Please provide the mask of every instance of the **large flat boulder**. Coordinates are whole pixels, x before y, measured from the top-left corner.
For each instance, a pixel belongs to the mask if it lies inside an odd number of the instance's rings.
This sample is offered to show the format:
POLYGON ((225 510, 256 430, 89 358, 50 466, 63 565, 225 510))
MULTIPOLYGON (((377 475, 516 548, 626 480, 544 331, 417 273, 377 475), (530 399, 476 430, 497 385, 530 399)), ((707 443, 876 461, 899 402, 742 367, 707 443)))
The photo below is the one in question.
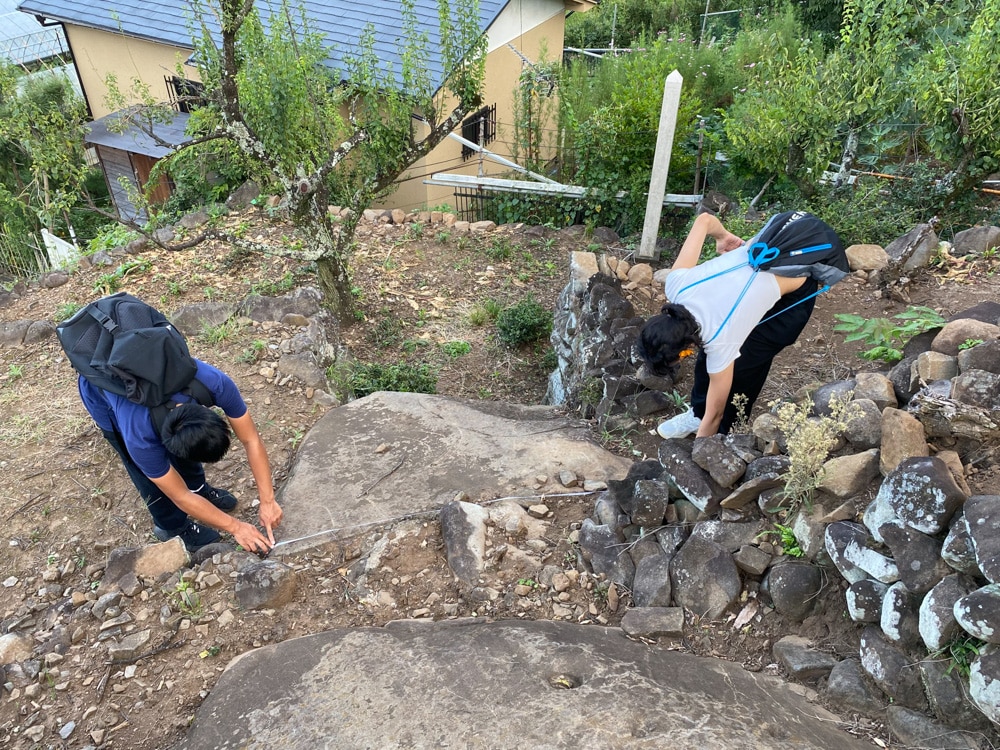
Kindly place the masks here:
POLYGON ((400 621, 383 628, 339 629, 287 641, 248 652, 232 661, 198 711, 180 750, 360 748, 602 748, 606 750, 656 748, 807 750, 857 750, 870 746, 837 729, 838 718, 775 677, 744 671, 735 663, 693 656, 629 640, 620 630, 561 622, 483 621, 424 622, 400 621))
POLYGON ((553 480, 563 471, 573 472, 581 479, 603 481, 624 477, 633 462, 604 450, 592 440, 586 424, 567 418, 552 407, 464 401, 426 394, 379 392, 327 412, 302 441, 296 461, 278 499, 285 513, 274 554, 298 552, 350 531, 439 508, 463 491, 473 502, 507 496, 570 492, 553 480), (547 485, 536 487, 539 476, 549 478, 547 485))

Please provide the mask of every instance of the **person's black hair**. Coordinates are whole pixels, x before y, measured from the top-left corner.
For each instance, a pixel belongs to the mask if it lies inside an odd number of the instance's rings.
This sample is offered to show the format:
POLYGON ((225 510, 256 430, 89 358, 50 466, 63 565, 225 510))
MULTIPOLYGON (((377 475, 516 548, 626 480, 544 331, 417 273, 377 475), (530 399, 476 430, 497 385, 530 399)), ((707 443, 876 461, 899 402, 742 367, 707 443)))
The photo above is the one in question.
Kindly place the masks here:
POLYGON ((687 349, 699 348, 703 345, 700 336, 700 326, 689 311, 683 305, 668 303, 663 305, 659 314, 649 319, 640 332, 637 342, 637 352, 652 372, 661 377, 671 375, 679 361, 681 352, 687 349))
POLYGON ((207 407, 196 403, 186 403, 176 407, 168 413, 161 429, 161 439, 168 452, 183 459, 204 463, 213 463, 218 461, 228 452, 230 445, 230 431, 228 423, 218 413, 207 407))

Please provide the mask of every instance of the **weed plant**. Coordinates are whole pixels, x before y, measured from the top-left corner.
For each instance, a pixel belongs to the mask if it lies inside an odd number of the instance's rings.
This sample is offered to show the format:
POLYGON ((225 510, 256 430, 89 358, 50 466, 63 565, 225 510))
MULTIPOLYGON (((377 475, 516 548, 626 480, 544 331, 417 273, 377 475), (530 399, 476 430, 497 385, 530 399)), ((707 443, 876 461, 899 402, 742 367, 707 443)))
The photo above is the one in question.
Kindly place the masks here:
POLYGON ((552 314, 530 296, 502 310, 497 317, 496 323, 499 340, 509 347, 516 348, 524 344, 531 343, 551 334, 553 318, 552 314))
POLYGON ((801 403, 786 402, 779 404, 772 402, 779 429, 785 437, 786 451, 790 461, 789 471, 784 475, 785 486, 782 494, 793 506, 804 505, 809 508, 815 490, 823 480, 823 466, 830 452, 845 429, 849 420, 850 394, 842 399, 831 399, 829 416, 811 416, 811 401, 807 400, 801 403))

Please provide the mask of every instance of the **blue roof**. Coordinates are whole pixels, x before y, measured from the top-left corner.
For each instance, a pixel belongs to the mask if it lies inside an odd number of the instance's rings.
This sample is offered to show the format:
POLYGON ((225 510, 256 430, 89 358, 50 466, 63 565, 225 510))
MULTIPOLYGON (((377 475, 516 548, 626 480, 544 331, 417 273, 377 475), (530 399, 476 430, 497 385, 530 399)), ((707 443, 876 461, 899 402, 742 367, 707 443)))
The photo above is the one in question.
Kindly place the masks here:
MULTIPOLYGON (((75 25, 123 34, 192 50, 192 13, 190 1, 181 0, 23 0, 18 7, 21 11, 75 25)), ((371 22, 375 33, 375 50, 380 60, 397 68, 400 64, 401 24, 400 3, 396 0, 369 0, 358 2, 304 0, 301 4, 315 31, 325 36, 330 49, 328 68, 343 71, 343 56, 355 47, 362 29, 371 22)), ((440 51, 437 0, 414 0, 415 12, 420 27, 428 36, 428 65, 435 87, 442 83, 444 74, 440 51)), ((510 0, 479 0, 480 29, 485 32, 510 0)), ((278 4, 258 3, 258 10, 265 19, 271 9, 278 10, 278 4)), ((291 2, 293 10, 299 7, 299 2, 291 2)))

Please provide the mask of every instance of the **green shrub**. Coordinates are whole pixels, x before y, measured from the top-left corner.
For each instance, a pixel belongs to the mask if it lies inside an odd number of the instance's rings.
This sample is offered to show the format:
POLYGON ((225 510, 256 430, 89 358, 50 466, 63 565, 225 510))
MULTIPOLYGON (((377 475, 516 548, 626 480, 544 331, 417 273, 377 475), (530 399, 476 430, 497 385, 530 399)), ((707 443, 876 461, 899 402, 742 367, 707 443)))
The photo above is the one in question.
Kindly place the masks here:
POLYGON ((394 391, 432 394, 436 392, 437 374, 428 365, 386 365, 378 363, 356 363, 349 384, 350 390, 357 399, 378 391, 394 391))
POLYGON ((501 342, 512 348, 536 341, 546 336, 551 332, 553 315, 530 296, 523 300, 502 310, 496 320, 498 336, 501 342))

